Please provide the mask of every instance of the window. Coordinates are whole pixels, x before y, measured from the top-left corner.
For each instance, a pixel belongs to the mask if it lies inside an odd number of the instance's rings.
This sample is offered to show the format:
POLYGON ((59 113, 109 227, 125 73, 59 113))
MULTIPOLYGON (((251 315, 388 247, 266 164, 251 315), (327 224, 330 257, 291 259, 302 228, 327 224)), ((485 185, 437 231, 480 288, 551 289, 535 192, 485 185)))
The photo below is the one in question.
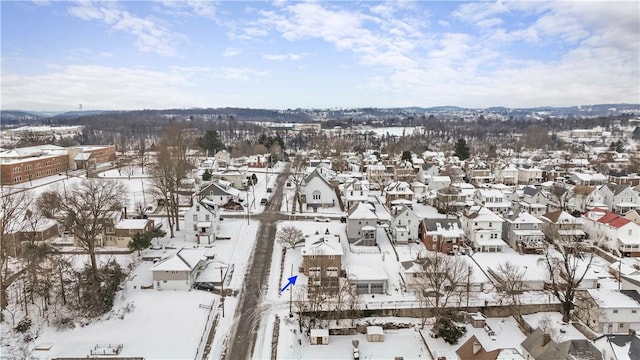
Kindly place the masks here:
POLYGON ((197 231, 197 226, 195 223, 193 226, 193 230, 196 231, 197 231))
POLYGON ((492 227, 492 223, 490 221, 489 226, 490 227, 492 227))
POLYGON ((320 277, 321 275, 321 268, 319 267, 310 267, 309 270, 309 277, 320 277))
POLYGON ((205 216, 205 221, 210 221, 210 216, 211 215, 207 214, 205 216))
POLYGON ((520 228, 520 224, 518 223, 515 224, 515 229, 519 229, 520 228))
POLYGON ((18 167, 14 167, 13 169, 13 173, 18 173, 20 172, 20 168, 18 167))
POLYGON ((335 255, 329 255, 329 259, 335 259, 335 255))
POLYGON ((199 212, 200 210, 200 206, 198 205, 196 205, 196 211, 199 212))
POLYGON ((193 221, 198 221, 198 217, 197 214, 194 214, 193 217, 193 221))
POLYGON ((614 309, 612 312, 615 314, 618 313, 618 309, 614 309))
POLYGON ((478 226, 478 222, 475 222, 474 226, 478 226))
POLYGON ((633 309, 635 310, 631 310, 631 311, 633 314, 637 313, 637 310, 633 309))
POLYGON ((321 198, 321 193, 318 191, 314 191, 312 195, 314 201, 315 200, 320 200, 321 198))

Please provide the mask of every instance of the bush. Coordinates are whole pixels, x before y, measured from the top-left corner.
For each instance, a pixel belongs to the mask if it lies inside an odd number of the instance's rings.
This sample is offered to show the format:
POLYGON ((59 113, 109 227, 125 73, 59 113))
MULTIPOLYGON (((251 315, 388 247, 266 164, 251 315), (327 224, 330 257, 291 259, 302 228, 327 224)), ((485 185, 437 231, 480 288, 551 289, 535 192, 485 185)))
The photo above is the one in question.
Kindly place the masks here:
POLYGON ((444 341, 452 345, 456 344, 461 337, 466 333, 467 329, 463 326, 457 326, 450 318, 440 317, 436 322, 434 326, 435 333, 437 337, 441 337, 444 341))
POLYGON ((26 318, 22 319, 14 329, 14 330, 18 332, 23 333, 30 329, 32 323, 30 319, 31 318, 26 318))

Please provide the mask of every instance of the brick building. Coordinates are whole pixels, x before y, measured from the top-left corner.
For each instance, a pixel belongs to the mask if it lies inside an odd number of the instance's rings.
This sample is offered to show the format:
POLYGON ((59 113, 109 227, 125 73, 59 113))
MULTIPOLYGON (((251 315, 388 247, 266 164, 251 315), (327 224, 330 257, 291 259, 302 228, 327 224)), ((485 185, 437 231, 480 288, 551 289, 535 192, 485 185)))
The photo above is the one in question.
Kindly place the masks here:
POLYGON ((0 153, 0 181, 2 185, 10 185, 22 183, 41 178, 65 172, 69 169, 69 160, 66 149, 57 146, 44 148, 35 146, 30 147, 7 150, 0 153))

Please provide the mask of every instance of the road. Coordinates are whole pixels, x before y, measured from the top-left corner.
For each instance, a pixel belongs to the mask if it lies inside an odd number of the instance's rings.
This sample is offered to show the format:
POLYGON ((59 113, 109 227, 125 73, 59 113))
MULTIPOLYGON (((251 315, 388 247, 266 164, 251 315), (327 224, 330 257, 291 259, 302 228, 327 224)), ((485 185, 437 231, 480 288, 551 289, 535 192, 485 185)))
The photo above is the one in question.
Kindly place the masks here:
POLYGON ((257 232, 257 237, 252 256, 252 262, 246 275, 243 289, 239 296, 239 305, 236 310, 234 323, 229 340, 225 359, 233 360, 244 359, 250 359, 252 355, 260 320, 260 313, 259 309, 261 294, 266 290, 277 226, 278 221, 286 219, 286 217, 279 213, 283 194, 283 185, 289 174, 289 165, 282 171, 276 181, 277 187, 274 192, 269 204, 263 213, 252 217, 256 220, 260 220, 260 225, 257 232))

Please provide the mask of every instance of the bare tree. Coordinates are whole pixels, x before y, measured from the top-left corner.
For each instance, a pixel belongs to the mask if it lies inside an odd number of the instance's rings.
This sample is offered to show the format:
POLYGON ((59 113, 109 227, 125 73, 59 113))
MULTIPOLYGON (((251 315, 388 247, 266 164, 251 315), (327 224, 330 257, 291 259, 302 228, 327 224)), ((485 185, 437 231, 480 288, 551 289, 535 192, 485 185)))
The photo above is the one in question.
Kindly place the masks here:
POLYGON ((139 163, 141 168, 141 172, 144 174, 145 165, 149 162, 147 158, 148 154, 146 142, 146 139, 143 138, 139 140, 137 155, 138 155, 139 163))
POLYGON ((166 210, 170 231, 170 236, 175 238, 174 231, 180 231, 179 222, 179 201, 180 195, 179 191, 183 181, 187 178, 187 174, 193 167, 189 162, 187 158, 187 153, 192 140, 187 131, 183 126, 176 125, 170 126, 164 131, 160 141, 156 162, 152 168, 151 172, 153 187, 151 191, 159 198, 164 200, 164 205, 166 210))
POLYGON ((558 210, 565 211, 567 210, 569 204, 569 200, 572 198, 573 194, 571 191, 569 191, 564 187, 560 185, 556 184, 550 188, 549 193, 550 198, 555 204, 558 210))
POLYGON ((438 317, 442 314, 443 309, 454 304, 456 300, 459 302, 468 285, 469 279, 472 273, 472 268, 461 258, 457 256, 451 256, 437 252, 430 252, 425 259, 420 259, 424 270, 419 275, 417 280, 418 296, 420 301, 431 308, 435 316, 438 317))
POLYGON ((289 179, 294 187, 294 196, 292 208, 292 213, 296 213, 296 206, 297 204, 302 211, 302 201, 301 194, 302 188, 306 174, 305 175, 306 160, 300 155, 296 155, 291 168, 292 172, 289 179))
POLYGON ((294 226, 286 226, 277 231, 276 238, 283 247, 288 248, 294 249, 297 244, 301 243, 304 239, 304 235, 302 231, 298 228, 294 226))
POLYGON ((24 215, 28 211, 28 207, 31 202, 31 198, 28 192, 24 191, 15 192, 11 189, 5 188, 0 188, 0 239, 2 239, 2 243, 0 247, 0 303, 1 309, 5 309, 8 304, 7 295, 7 290, 12 283, 26 271, 26 265, 17 259, 20 250, 19 241, 14 234, 22 229, 24 215))
POLYGON ((131 176, 135 174, 137 167, 133 160, 134 159, 127 159, 125 163, 122 165, 121 172, 125 174, 130 181, 131 177, 131 176))
POLYGON ((544 264, 547 272, 548 285, 549 289, 556 299, 562 304, 563 322, 569 322, 571 311, 574 309, 576 292, 589 269, 594 258, 594 254, 585 243, 578 241, 555 239, 555 249, 549 247, 546 251, 544 257, 538 260, 544 264))
POLYGON ((61 217, 59 221, 65 228, 72 232, 79 243, 90 255, 91 268, 96 274, 98 269, 96 259, 96 247, 100 246, 100 241, 115 212, 122 211, 126 189, 124 185, 115 181, 86 179, 68 188, 58 189, 58 194, 61 198, 61 217))
POLYGON ((513 316, 520 322, 522 322, 520 310, 521 301, 520 297, 523 291, 523 280, 526 272, 524 268, 509 261, 505 261, 499 265, 496 272, 490 272, 497 284, 498 289, 502 292, 502 298, 510 307, 513 316))

